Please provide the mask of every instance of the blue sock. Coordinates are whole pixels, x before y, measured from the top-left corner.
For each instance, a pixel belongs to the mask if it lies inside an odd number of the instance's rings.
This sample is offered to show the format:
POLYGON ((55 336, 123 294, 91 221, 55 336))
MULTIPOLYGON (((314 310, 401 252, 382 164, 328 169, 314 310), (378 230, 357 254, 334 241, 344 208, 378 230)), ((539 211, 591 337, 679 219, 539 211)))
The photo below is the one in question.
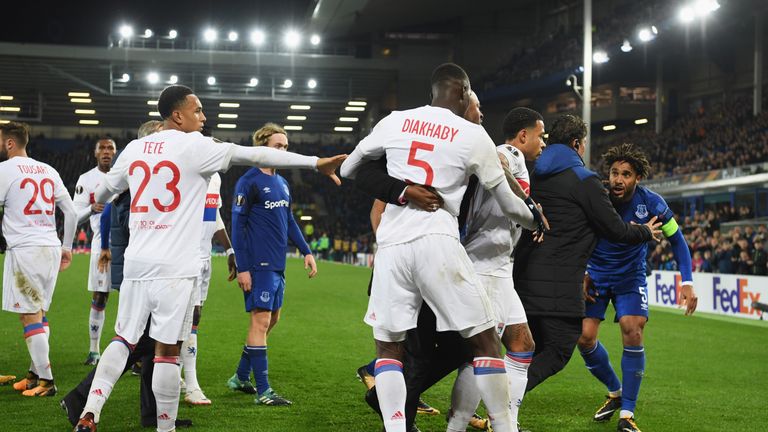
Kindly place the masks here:
POLYGON ((268 377, 268 369, 267 346, 245 346, 249 356, 251 366, 255 380, 258 394, 261 394, 270 388, 268 377))
POLYGON ((634 412, 645 367, 645 354, 643 346, 624 346, 623 354, 621 364, 623 378, 622 411, 634 412))
POLYGON ((376 360, 375 358, 368 364, 367 364, 365 368, 367 373, 372 376, 375 374, 375 366, 376 360))
POLYGON ((244 346, 242 351, 240 360, 236 372, 237 376, 240 381, 245 381, 249 380, 251 368, 250 358, 246 346, 244 346))
MULTIPOLYGON (((609 392, 617 392, 622 388, 619 379, 611 365, 607 350, 598 340, 595 346, 587 350, 579 350, 585 362, 587 369, 600 381, 606 386, 609 392)), ((622 369, 624 364, 622 361, 622 369)))

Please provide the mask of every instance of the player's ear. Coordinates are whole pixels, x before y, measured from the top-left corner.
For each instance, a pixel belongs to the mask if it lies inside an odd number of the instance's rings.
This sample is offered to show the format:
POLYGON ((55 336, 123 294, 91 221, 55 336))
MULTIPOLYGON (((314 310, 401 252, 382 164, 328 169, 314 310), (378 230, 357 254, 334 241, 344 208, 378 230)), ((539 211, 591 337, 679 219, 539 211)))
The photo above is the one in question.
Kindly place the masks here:
POLYGON ((522 143, 525 144, 527 137, 527 132, 526 128, 524 128, 520 130, 517 135, 518 140, 522 143))

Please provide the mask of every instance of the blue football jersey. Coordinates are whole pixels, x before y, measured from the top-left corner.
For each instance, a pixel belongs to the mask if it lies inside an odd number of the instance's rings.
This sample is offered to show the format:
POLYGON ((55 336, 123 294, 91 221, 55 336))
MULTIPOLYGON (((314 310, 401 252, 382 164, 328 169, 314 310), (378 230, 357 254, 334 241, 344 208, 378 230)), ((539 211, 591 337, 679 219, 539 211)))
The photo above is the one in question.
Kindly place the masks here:
POLYGON ((252 168, 237 181, 232 209, 232 242, 237 264, 238 271, 281 271, 285 269, 287 247, 289 237, 304 255, 311 253, 295 220, 291 211, 291 198, 288 183, 282 176, 265 174, 259 168, 252 168))
MULTIPOLYGON (((639 284, 645 284, 646 267, 647 243, 632 245, 612 242, 600 237, 588 263, 587 270, 590 276, 596 284, 605 285, 613 285, 618 287, 626 285, 633 289, 639 284)), ((642 186, 637 185, 631 201, 616 206, 616 211, 626 223, 633 222, 639 224, 646 224, 655 215, 661 223, 665 224, 673 218, 673 214, 662 197, 642 186)))

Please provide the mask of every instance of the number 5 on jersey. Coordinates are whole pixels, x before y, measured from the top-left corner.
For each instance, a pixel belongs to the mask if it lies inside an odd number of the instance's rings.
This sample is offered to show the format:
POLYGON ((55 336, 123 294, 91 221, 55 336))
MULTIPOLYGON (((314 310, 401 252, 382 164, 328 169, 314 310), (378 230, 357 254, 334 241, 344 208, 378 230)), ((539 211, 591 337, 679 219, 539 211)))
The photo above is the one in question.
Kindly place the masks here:
POLYGON ((434 178, 434 173, 433 169, 429 163, 423 160, 417 159, 417 152, 421 150, 433 153, 435 145, 417 141, 412 141, 407 163, 409 165, 423 169, 426 174, 426 178, 423 184, 426 186, 431 186, 434 178))

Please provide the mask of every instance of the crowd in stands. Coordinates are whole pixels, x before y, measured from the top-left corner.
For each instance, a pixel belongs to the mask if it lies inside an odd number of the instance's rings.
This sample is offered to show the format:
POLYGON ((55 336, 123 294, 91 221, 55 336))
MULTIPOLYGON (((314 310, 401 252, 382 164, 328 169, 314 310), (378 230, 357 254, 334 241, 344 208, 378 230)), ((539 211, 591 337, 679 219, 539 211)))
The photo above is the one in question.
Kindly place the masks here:
MULTIPOLYGON (((723 96, 700 106, 695 112, 684 116, 673 122, 658 135, 651 128, 645 127, 637 128, 628 132, 603 135, 592 139, 592 166, 599 167, 601 162, 600 155, 609 148, 624 142, 630 142, 642 148, 647 155, 652 166, 651 178, 661 178, 723 168, 729 168, 768 161, 768 112, 764 112, 756 117, 752 115, 752 98, 750 94, 735 94, 728 97, 723 96)), ((768 103, 768 96, 762 103, 768 103)))
MULTIPOLYGON (((692 217, 686 217, 681 226, 691 253, 694 272, 752 275, 768 275, 768 253, 766 249, 766 241, 768 237, 768 228, 765 223, 756 225, 736 226, 726 233, 721 232, 721 223, 752 218, 751 211, 746 205, 739 208, 724 206, 717 211, 713 210, 698 212, 692 217)), ((648 265, 649 270, 677 270, 670 243, 664 240, 653 248, 649 248, 648 265)))

